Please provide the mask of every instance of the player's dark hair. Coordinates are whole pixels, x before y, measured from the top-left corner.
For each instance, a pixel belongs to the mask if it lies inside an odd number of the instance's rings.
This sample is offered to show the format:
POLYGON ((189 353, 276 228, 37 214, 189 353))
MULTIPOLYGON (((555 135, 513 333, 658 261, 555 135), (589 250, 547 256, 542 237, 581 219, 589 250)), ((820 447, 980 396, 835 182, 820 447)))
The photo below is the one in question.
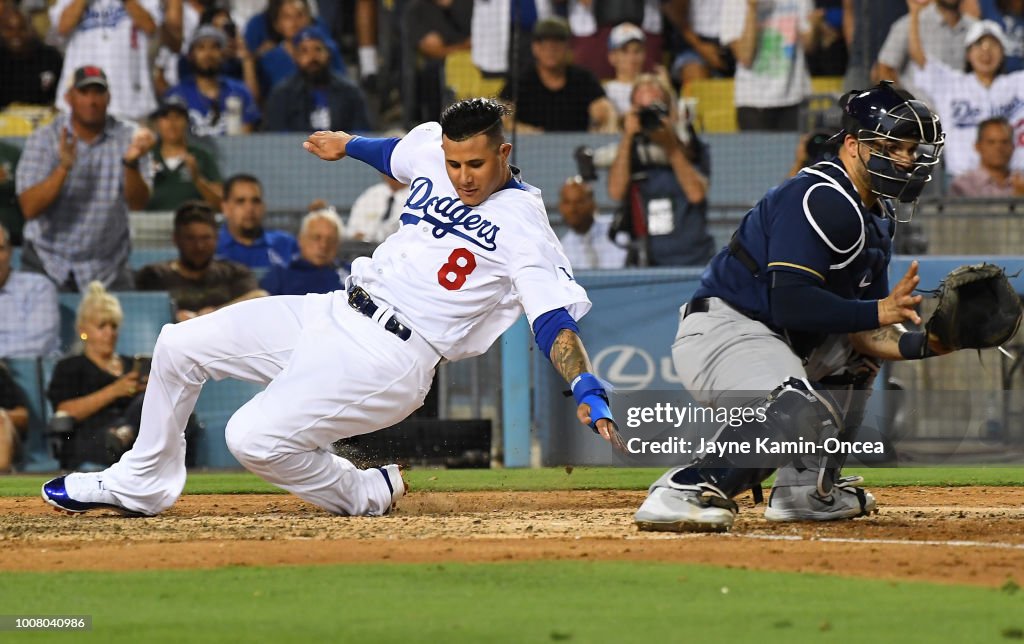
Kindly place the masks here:
POLYGON ((1005 116, 996 116, 983 120, 978 124, 976 136, 976 142, 980 142, 983 133, 987 127, 994 125, 999 125, 1009 130, 1012 139, 1013 127, 1005 116))
POLYGON ((224 197, 225 199, 229 197, 235 184, 240 183, 251 183, 257 185, 262 193, 262 184, 256 176, 244 173, 240 173, 231 176, 225 181, 223 191, 224 197))
POLYGON ((485 134, 492 144, 499 144, 504 142, 502 118, 510 114, 510 109, 502 103, 494 99, 486 98, 473 98, 459 101, 446 108, 442 113, 440 119, 442 134, 452 141, 460 142, 481 134, 485 134))
POLYGON ((204 202, 196 200, 190 200, 185 202, 176 210, 173 225, 175 233, 179 232, 183 227, 195 223, 200 223, 207 224, 216 230, 217 226, 214 211, 209 205, 204 202))

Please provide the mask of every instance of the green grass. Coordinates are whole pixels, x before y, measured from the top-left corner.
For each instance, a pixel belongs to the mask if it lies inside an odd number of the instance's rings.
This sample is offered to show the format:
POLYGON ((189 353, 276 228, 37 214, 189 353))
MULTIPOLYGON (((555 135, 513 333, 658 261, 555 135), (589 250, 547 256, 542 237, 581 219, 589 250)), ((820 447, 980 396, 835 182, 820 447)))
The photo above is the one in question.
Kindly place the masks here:
MULTIPOLYGON (((527 490, 612 489, 644 490, 664 471, 660 469, 577 467, 569 475, 564 468, 472 470, 448 470, 414 469, 407 472, 407 478, 413 489, 418 491, 527 490)), ((862 474, 868 487, 884 487, 897 485, 930 486, 953 486, 976 485, 999 486, 1024 486, 1024 467, 952 468, 930 468, 879 468, 846 470, 845 474, 862 474)), ((226 472, 204 473, 191 473, 184 492, 188 494, 273 493, 281 491, 248 472, 226 472)), ((40 486, 49 476, 27 475, 0 477, 0 496, 30 496, 38 494, 40 486)))
POLYGON ((4 641, 147 642, 402 642, 619 642, 855 642, 1004 642, 1024 630, 1024 592, 909 582, 891 582, 789 573, 771 573, 675 564, 615 562, 535 562, 500 564, 358 565, 113 573, 4 573, 0 602, 6 615, 57 614, 93 616, 91 633, 2 634, 4 641))

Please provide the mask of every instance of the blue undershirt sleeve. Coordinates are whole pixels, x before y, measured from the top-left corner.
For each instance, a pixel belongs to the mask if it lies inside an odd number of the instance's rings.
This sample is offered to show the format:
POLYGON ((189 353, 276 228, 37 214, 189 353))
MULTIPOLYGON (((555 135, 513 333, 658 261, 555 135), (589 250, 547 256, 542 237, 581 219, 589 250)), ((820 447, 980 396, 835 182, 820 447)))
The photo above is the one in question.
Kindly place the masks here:
POLYGON ((545 357, 550 360, 550 352, 554 342, 561 330, 568 329, 577 334, 579 333, 578 325, 564 307, 544 313, 537 317, 533 324, 533 328, 537 345, 543 353, 545 357))
POLYGON ((346 144, 346 155, 368 164, 391 178, 395 178, 391 170, 391 155, 401 139, 397 138, 371 138, 360 136, 355 136, 346 144))
POLYGON ((772 321, 778 328, 797 331, 828 333, 851 333, 879 328, 877 300, 847 300, 821 287, 819 282, 813 278, 791 273, 776 272, 770 294, 772 321))

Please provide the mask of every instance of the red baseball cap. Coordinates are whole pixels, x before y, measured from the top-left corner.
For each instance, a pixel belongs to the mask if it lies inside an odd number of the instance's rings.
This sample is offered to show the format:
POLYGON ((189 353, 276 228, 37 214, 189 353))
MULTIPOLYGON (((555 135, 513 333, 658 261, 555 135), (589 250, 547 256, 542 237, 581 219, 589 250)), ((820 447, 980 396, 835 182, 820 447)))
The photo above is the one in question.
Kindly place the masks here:
POLYGON ((106 75, 100 67, 87 65, 76 69, 73 76, 73 86, 77 89, 82 89, 87 86, 92 85, 97 85, 102 87, 107 90, 109 87, 106 75))

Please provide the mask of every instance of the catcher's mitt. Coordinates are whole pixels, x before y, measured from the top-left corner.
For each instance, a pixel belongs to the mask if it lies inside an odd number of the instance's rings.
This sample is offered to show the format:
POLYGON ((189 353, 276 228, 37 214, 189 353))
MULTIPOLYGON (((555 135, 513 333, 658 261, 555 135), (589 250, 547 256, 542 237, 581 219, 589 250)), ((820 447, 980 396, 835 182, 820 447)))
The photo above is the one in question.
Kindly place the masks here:
POLYGON ((1020 297, 1011 285, 1003 269, 993 264, 981 264, 960 266, 949 273, 938 288, 939 298, 938 305, 925 327, 928 334, 949 350, 972 348, 977 349, 998 347, 1016 334, 1024 312, 1020 297))

